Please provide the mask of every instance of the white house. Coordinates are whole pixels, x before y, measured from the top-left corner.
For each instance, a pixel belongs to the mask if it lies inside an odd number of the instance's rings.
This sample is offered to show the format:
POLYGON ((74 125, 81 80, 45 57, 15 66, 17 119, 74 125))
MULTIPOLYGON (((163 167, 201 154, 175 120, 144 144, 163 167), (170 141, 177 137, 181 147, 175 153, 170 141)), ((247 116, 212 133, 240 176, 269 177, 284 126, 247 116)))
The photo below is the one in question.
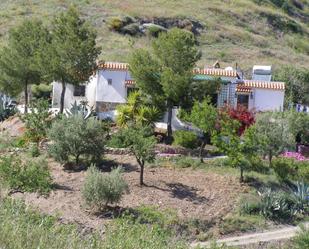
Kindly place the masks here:
MULTIPOLYGON (((212 68, 194 69, 195 80, 211 80, 216 78, 220 78, 222 83, 218 95, 217 102, 217 106, 220 107, 226 104, 234 106, 241 105, 245 106, 249 109, 255 109, 256 111, 283 110, 284 95, 285 89, 285 83, 281 82, 275 82, 271 81, 271 66, 253 66, 252 80, 243 79, 240 73, 232 68, 221 68, 217 62, 212 68)), ((117 105, 126 103, 126 99, 129 93, 134 87, 135 83, 131 76, 126 63, 109 62, 99 63, 98 70, 89 80, 87 84, 79 86, 68 85, 65 96, 65 108, 70 108, 74 102, 87 101, 89 105, 94 107, 99 117, 103 118, 112 113, 117 105)), ((61 89, 61 83, 54 82, 53 87, 52 108, 59 108, 61 89)))

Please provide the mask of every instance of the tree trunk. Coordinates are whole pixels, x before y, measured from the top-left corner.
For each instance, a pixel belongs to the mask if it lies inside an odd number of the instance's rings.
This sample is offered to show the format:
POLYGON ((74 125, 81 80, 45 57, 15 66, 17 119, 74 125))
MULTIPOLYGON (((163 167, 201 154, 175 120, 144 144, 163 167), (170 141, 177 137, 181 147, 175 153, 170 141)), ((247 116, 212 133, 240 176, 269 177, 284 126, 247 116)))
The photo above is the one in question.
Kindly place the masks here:
POLYGON ((144 170, 144 162, 141 162, 140 167, 140 186, 143 186, 144 184, 143 180, 144 170))
POLYGON ((242 167, 240 167, 240 181, 241 183, 244 182, 244 176, 243 175, 244 171, 242 167))
POLYGON ((203 151, 206 145, 206 141, 202 141, 202 143, 200 147, 199 155, 201 163, 203 163, 204 162, 203 157, 203 151))
POLYGON ((273 166, 272 165, 272 151, 269 151, 268 160, 269 158, 269 167, 273 166))
POLYGON ((75 163, 77 167, 79 164, 79 156, 81 155, 77 155, 75 159, 75 163))
POLYGON ((25 97, 24 95, 25 100, 24 111, 25 114, 28 113, 28 83, 26 80, 25 84, 24 93, 25 97))
POLYGON ((172 106, 170 102, 168 100, 167 112, 168 110, 167 125, 167 138, 166 142, 167 144, 171 144, 172 142, 172 106))
POLYGON ((64 105, 65 95, 66 89, 66 85, 63 79, 62 82, 62 89, 60 101, 60 111, 58 111, 62 114, 64 110, 64 105))

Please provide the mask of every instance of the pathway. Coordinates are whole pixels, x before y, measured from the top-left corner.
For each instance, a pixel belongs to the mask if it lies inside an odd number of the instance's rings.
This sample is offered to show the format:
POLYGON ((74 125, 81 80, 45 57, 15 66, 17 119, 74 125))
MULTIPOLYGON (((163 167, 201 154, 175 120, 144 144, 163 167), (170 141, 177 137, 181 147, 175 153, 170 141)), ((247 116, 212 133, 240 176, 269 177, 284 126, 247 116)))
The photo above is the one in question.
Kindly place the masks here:
MULTIPOLYGON (((217 244, 221 245, 224 244, 228 246, 240 246, 252 244, 256 244, 260 242, 267 242, 283 240, 291 239, 293 237, 297 235, 297 232, 301 231, 300 227, 292 226, 288 226, 283 228, 274 230, 272 231, 268 231, 260 233, 249 234, 240 236, 231 237, 223 239, 217 241, 217 244)), ((211 242, 197 242, 191 244, 191 248, 195 248, 195 247, 199 246, 202 248, 208 248, 211 244, 211 242)), ((304 227, 309 228, 309 222, 304 224, 304 227)))

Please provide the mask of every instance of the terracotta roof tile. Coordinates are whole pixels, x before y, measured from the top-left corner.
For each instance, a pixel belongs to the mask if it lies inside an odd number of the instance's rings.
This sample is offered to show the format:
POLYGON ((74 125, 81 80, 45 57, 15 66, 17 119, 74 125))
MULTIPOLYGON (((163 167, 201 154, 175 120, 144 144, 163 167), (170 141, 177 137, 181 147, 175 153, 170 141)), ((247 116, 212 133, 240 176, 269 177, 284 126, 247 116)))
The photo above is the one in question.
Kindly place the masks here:
POLYGON ((129 67, 128 63, 109 62, 101 62, 103 63, 99 63, 98 68, 101 69, 115 70, 124 71, 128 70, 128 65, 129 67))
POLYGON ((135 83, 135 81, 133 80, 125 80, 125 85, 128 86, 133 86, 135 83))
POLYGON ((249 80, 245 80, 243 81, 244 86, 248 87, 257 88, 269 89, 278 90, 285 90, 285 84, 284 82, 264 81, 249 80))
POLYGON ((233 77, 237 77, 239 78, 237 71, 233 70, 218 69, 216 68, 212 69, 212 68, 210 69, 195 69, 194 68, 193 73, 197 74, 206 75, 218 76, 233 77))
POLYGON ((250 87, 249 87, 242 85, 238 85, 236 89, 236 92, 243 93, 248 93, 252 92, 252 88, 250 87))

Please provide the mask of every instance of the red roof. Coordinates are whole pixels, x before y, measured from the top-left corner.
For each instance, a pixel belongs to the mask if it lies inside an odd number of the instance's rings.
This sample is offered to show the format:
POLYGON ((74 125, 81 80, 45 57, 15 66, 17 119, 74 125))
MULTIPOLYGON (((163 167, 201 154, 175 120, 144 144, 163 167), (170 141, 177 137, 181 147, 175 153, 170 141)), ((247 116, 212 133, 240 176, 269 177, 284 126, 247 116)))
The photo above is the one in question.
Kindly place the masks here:
POLYGON ((233 70, 229 70, 217 68, 212 68, 208 69, 194 69, 193 72, 195 74, 205 75, 218 76, 232 77, 239 78, 237 71, 233 70))
POLYGON ((100 69, 104 69, 120 71, 127 71, 128 69, 129 64, 127 63, 110 62, 101 62, 103 63, 99 63, 98 68, 100 69))

